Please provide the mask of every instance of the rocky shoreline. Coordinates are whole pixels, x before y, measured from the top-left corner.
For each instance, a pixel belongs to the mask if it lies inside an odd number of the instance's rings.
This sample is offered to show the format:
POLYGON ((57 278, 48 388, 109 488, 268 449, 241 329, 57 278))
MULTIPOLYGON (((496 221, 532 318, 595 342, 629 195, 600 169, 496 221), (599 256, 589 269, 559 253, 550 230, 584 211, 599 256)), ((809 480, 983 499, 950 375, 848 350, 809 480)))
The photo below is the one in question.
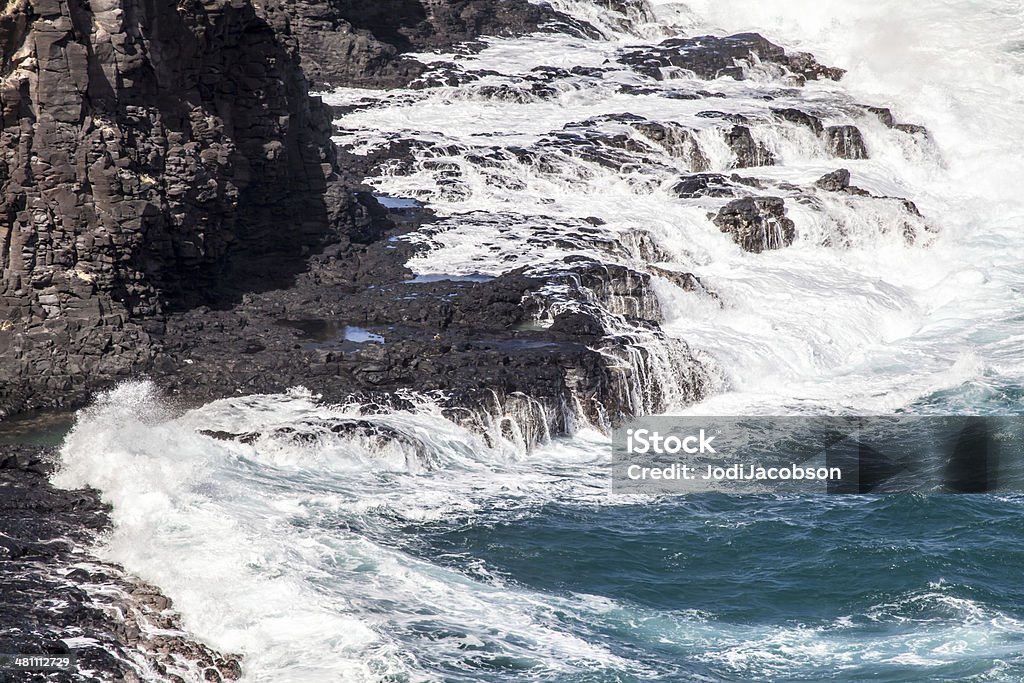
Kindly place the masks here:
MULTIPOLYGON (((583 404, 570 410, 602 423, 621 413, 629 379, 609 370, 593 343, 607 333, 595 316, 578 312, 561 317, 547 330, 529 329, 531 296, 548 283, 518 273, 481 283, 415 283, 405 265, 411 248, 393 239, 430 218, 428 212, 386 210, 360 182, 374 160, 335 151, 326 107, 310 96, 304 69, 324 84, 392 85, 422 77, 424 69, 409 71, 402 51, 450 46, 484 34, 517 35, 553 25, 577 32, 595 32, 565 16, 527 2, 435 3, 409 14, 416 2, 356 11, 356 3, 330 4, 333 38, 347 41, 344 50, 323 37, 311 18, 325 19, 320 4, 209 3, 171 17, 131 6, 90 14, 83 6, 22 1, 9 4, 0 29, 7 47, 3 104, 8 141, 0 177, 5 182, 0 213, 7 216, 0 322, 0 413, 82 406, 92 393, 129 377, 151 376, 190 401, 306 385, 332 400, 359 393, 388 395, 400 387, 453 392, 451 407, 472 409, 524 393, 550 407, 555 432, 567 428, 567 403, 582 396, 583 404), (307 330, 316 325, 335 330, 355 325, 388 328, 389 341, 385 348, 330 343, 307 330), (331 50, 330 61, 350 71, 325 73, 323 54, 300 58, 300 44, 331 50), (130 30, 128 12, 150 24, 148 33, 130 30), (168 87, 186 92, 172 103, 156 92, 168 87), (138 44, 148 60, 129 54, 128 43, 138 44), (75 65, 79 54, 90 56, 79 75, 75 65), (364 27, 375 28, 392 42, 384 44, 364 27), (380 28, 385 15, 399 25, 380 28), (223 61, 211 67, 207 53, 223 61)), ((596 290, 609 291, 621 280, 597 262, 576 267, 596 290)), ((625 278, 644 290, 645 273, 625 278)), ((653 299, 649 291, 618 294, 653 299)), ((403 151, 388 150, 391 162, 403 151)))
MULTIPOLYGON (((485 34, 512 35, 547 29, 599 36, 598 29, 527 1, 448 2, 324 3, 233 2, 181 3, 177 12, 159 11, 123 0, 99 11, 73 2, 12 0, 0 19, 0 43, 4 46, 2 104, 4 133, 0 166, 3 266, 0 284, 0 414, 86 404, 91 394, 130 377, 152 376, 173 393, 195 401, 243 393, 280 391, 300 383, 332 400, 355 394, 391 394, 399 388, 450 392, 453 407, 478 407, 480 396, 526 394, 555 408, 582 401, 573 410, 598 424, 637 410, 623 400, 633 379, 603 360, 597 346, 630 344, 611 330, 591 301, 655 332, 660 314, 649 281, 665 269, 645 272, 581 256, 550 275, 521 269, 484 281, 417 281, 406 265, 419 247, 400 238, 435 219, 427 209, 385 207, 363 180, 383 163, 396 167, 413 163, 419 152, 405 139, 365 156, 341 150, 332 142, 331 109, 309 94, 313 84, 389 86, 481 77, 463 70, 409 61, 404 53, 461 44, 485 34), (345 344, 342 332, 352 326, 386 337, 387 344, 345 344), (560 285, 578 305, 553 310, 540 292, 560 285)), ((785 203, 815 201, 801 188, 704 173, 708 162, 690 129, 624 114, 616 121, 587 121, 549 144, 588 161, 621 169, 637 143, 621 136, 594 136, 593 126, 624 123, 694 168, 675 187, 679 197, 734 197, 714 221, 748 251, 788 246, 794 235, 785 203)), ((790 53, 753 33, 723 38, 670 39, 651 50, 626 49, 620 63, 657 80, 681 68, 702 78, 744 78, 745 59, 800 83, 843 76, 803 53, 790 53)), ((810 128, 839 158, 860 159, 867 153, 857 126, 824 126, 812 113, 786 108, 774 116, 810 128)), ((774 162, 751 137, 749 120, 708 110, 731 130, 725 137, 741 169, 774 162)), ((562 73, 552 70, 534 75, 530 96, 541 98, 562 73)), ((690 378, 682 380, 694 400, 707 390, 694 362, 690 378)), ((585 244, 595 227, 582 223, 558 229, 585 244)), ((672 272, 670 278, 698 291, 703 287, 692 274, 672 272)), ((516 151, 541 167, 546 149, 516 151)), ((886 125, 920 133, 877 108, 886 125)), ((627 17, 637 2, 609 8, 627 17)), ((658 410, 656 387, 643 408, 658 410)), ((866 195, 837 185, 836 193, 866 195)), ((550 426, 564 430, 567 415, 550 426)))
POLYGON ((0 578, 4 586, 0 624, 0 652, 11 654, 60 655, 74 650, 77 672, 24 672, 0 671, 1 681, 97 681, 186 680, 223 681, 236 680, 242 672, 239 658, 214 652, 184 632, 171 603, 159 590, 127 574, 122 568, 94 558, 91 549, 109 525, 106 508, 95 490, 66 491, 54 488, 48 480, 58 456, 50 450, 0 444, 0 578))
MULTIPOLYGON (((360 182, 366 160, 338 156, 331 139, 330 112, 309 92, 315 84, 384 87, 408 83, 423 74, 423 65, 400 57, 406 51, 453 45, 487 33, 528 33, 558 18, 552 10, 524 2, 376 3, 371 11, 359 3, 183 2, 162 9, 129 0, 91 5, 73 0, 13 0, 0 13, 2 143, 0 155, 0 414, 84 405, 92 394, 126 378, 148 375, 190 403, 240 393, 279 391, 301 383, 335 399, 361 392, 391 402, 398 387, 455 391, 449 407, 471 421, 478 406, 504 413, 523 391, 554 405, 566 397, 564 368, 582 368, 595 412, 616 410, 601 356, 587 346, 601 331, 567 324, 550 334, 509 332, 531 316, 523 298, 542 283, 521 275, 486 283, 409 283, 408 249, 387 250, 387 239, 431 219, 424 211, 388 212, 360 182), (355 348, 336 341, 338 327, 389 327, 389 345, 355 348)), ((96 491, 58 491, 47 482, 56 454, 7 445, 2 448, 2 577, 5 593, 3 652, 60 653, 74 645, 80 673, 0 673, 3 680, 233 680, 239 676, 239 659, 214 653, 182 633, 169 602, 159 591, 94 558, 90 550, 110 523, 96 491)), ((563 410, 552 420, 540 415, 537 437, 566 427, 563 410)))
MULTIPOLYGON (((0 20, 0 42, 4 47, 1 99, 4 135, 0 165, 3 270, 0 288, 0 413, 83 405, 90 393, 125 378, 168 368, 166 348, 180 346, 175 321, 185 321, 190 311, 231 308, 245 295, 286 290, 311 270, 310 258, 323 257, 334 266, 328 277, 364 287, 375 278, 385 282, 401 265, 365 255, 392 225, 385 211, 360 183, 363 162, 339 157, 331 138, 330 112, 311 92, 310 78, 322 86, 344 84, 383 87, 409 82, 422 72, 402 52, 457 44, 485 33, 526 33, 556 19, 556 13, 526 2, 376 3, 372 12, 358 3, 192 2, 159 11, 126 0, 91 10, 84 3, 17 0, 8 3, 0 20)), ((232 380, 219 389, 232 394, 232 380)))
MULTIPOLYGON (((402 405, 405 390, 433 394, 452 420, 486 433, 488 419, 514 415, 523 448, 581 421, 607 427, 625 415, 657 412, 673 400, 697 401, 711 390, 709 371, 685 344, 664 339, 655 280, 714 299, 697 275, 661 267, 657 243, 638 233, 629 245, 607 242, 597 221, 538 227, 532 239, 587 246, 544 273, 527 265, 488 277, 421 277, 407 266, 428 244, 407 238, 448 221, 417 202, 383 196, 367 182, 384 166, 409 169, 424 159, 417 141, 401 139, 362 155, 334 144, 332 119, 371 104, 331 107, 310 92, 341 86, 421 89, 481 81, 479 97, 554 97, 558 79, 572 75, 599 78, 611 68, 542 69, 517 83, 486 84, 491 74, 413 60, 407 54, 434 49, 472 49, 479 38, 553 31, 594 38, 601 30, 550 8, 523 0, 302 0, 186 0, 161 6, 129 0, 7 0, 0 19, 0 417, 35 409, 80 408, 95 393, 130 378, 149 377, 181 405, 304 386, 330 402, 357 398, 369 410, 402 405), (650 338, 670 349, 672 382, 653 367, 650 338), (593 252, 617 256, 628 251, 641 267, 592 256, 593 252)), ((57 456, 29 448, 0 446, 0 580, 19 589, 6 592, 1 652, 57 652, 70 637, 76 644, 82 676, 40 675, 32 680, 234 680, 244 663, 188 639, 165 596, 90 555, 109 522, 96 491, 57 491, 46 481, 57 456)), ((920 236, 917 208, 905 199, 870 196, 841 168, 809 188, 711 172, 693 129, 627 114, 577 123, 533 148, 486 151, 520 158, 542 169, 553 149, 619 171, 647 147, 686 160, 690 170, 672 189, 680 199, 722 199, 712 221, 747 252, 786 248, 796 236, 786 202, 813 203, 818 190, 853 200, 905 202, 907 240, 920 236), (625 127, 628 133, 603 133, 600 126, 625 127)), ((810 80, 841 78, 842 72, 752 34, 666 40, 654 49, 623 48, 617 60, 647 79, 662 80, 682 70, 704 79, 743 78, 753 65, 800 87, 810 80)), ((772 164, 771 154, 751 136, 751 120, 714 110, 715 95, 695 90, 691 99, 709 101, 705 118, 719 122, 737 170, 772 164)), ((805 127, 837 160, 862 158, 869 152, 856 125, 826 126, 812 113, 786 107, 772 112, 774 119, 805 127)), ((883 124, 910 136, 927 136, 921 128, 896 122, 889 110, 871 109, 883 124)), ((625 18, 642 11, 643 2, 609 2, 607 11, 625 18)), ((429 150, 443 176, 445 149, 429 150)), ((619 83, 622 93, 644 94, 641 86, 619 83)))
MULTIPOLYGON (((564 390, 548 362, 597 366, 592 352, 578 342, 561 341, 553 352, 510 367, 501 349, 467 347, 464 338, 445 340, 445 327, 464 325, 482 334, 522 321, 521 295, 535 284, 525 277, 455 292, 463 301, 439 307, 451 285, 424 286, 435 302, 407 310, 389 305, 386 288, 408 287, 400 253, 382 255, 382 238, 411 226, 409 217, 390 216, 359 182, 362 169, 339 160, 331 139, 330 112, 308 92, 316 86, 352 84, 382 87, 409 82, 423 72, 422 64, 399 58, 402 52, 472 39, 483 33, 533 32, 554 14, 525 2, 433 3, 426 15, 416 2, 375 3, 372 12, 359 3, 183 2, 161 8, 129 0, 107 3, 12 0, 0 12, 0 400, 0 413, 84 405, 92 393, 129 377, 151 375, 188 401, 309 384, 333 398, 359 391, 387 392, 432 376, 435 388, 460 385, 464 376, 492 366, 454 405, 464 405, 485 387, 540 388, 555 397, 564 390), (350 356, 316 341, 315 325, 372 324, 373 311, 409 327, 408 341, 388 346, 390 357, 350 356)), ((213 652, 182 633, 167 597, 90 553, 110 521, 96 491, 57 491, 46 481, 57 455, 27 447, 3 446, 0 463, 0 578, 6 586, 1 651, 39 654, 77 651, 78 674, 0 672, 0 679, 50 681, 235 680, 240 660, 213 652)))

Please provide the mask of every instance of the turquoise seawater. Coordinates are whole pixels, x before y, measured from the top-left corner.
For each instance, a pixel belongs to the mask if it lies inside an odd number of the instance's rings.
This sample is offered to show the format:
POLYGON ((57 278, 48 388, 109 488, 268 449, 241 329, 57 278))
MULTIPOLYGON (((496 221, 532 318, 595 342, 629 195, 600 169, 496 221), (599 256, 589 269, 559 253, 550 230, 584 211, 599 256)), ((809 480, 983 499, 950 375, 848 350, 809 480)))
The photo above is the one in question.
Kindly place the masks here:
POLYGON ((448 680, 655 681, 948 681, 1024 679, 1024 591, 1019 577, 1024 561, 1024 497, 917 495, 837 497, 734 496, 710 494, 649 504, 609 507, 551 503, 521 516, 497 512, 467 524, 434 523, 402 529, 407 551, 455 568, 471 566, 510 587, 577 600, 586 608, 551 612, 550 619, 627 660, 644 663, 640 673, 607 668, 579 674, 548 674, 541 663, 507 658, 483 644, 458 658, 427 659, 430 668, 448 680), (593 609, 604 600, 615 608, 593 609))

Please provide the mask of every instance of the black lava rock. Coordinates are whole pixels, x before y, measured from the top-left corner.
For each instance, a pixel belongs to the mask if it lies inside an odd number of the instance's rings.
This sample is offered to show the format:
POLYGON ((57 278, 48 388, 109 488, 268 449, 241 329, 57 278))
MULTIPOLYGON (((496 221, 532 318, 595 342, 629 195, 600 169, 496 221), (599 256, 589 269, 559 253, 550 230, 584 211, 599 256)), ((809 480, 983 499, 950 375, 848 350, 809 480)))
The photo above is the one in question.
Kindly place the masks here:
POLYGON ((666 40, 654 48, 631 48, 623 51, 619 56, 619 61, 634 68, 638 72, 659 80, 664 79, 664 69, 673 67, 692 72, 699 78, 710 79, 729 77, 739 80, 746 77, 741 63, 750 63, 753 56, 760 62, 778 65, 795 76, 807 80, 829 79, 838 80, 845 73, 840 69, 823 66, 807 53, 790 53, 756 33, 744 33, 725 37, 704 36, 666 40))
POLYGON ((713 221, 722 231, 731 234, 736 243, 745 251, 757 253, 767 250, 779 249, 791 245, 795 238, 795 224, 786 215, 784 199, 777 197, 755 197, 734 200, 721 209, 713 221))
POLYGON ((837 157, 854 160, 867 159, 869 155, 860 129, 853 125, 842 125, 840 126, 831 126, 825 129, 824 134, 830 152, 837 157))
POLYGON ((851 174, 849 170, 845 169, 836 169, 838 170, 826 174, 816 181, 815 184, 818 188, 828 191, 837 192, 843 191, 850 187, 851 174))

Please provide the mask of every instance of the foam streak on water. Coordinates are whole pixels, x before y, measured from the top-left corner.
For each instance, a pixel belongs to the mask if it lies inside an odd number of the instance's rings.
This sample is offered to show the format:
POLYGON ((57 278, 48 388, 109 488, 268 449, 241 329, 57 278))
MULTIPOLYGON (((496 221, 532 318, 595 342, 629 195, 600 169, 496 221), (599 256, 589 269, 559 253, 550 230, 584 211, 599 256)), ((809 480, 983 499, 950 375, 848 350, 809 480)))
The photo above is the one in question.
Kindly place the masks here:
MULTIPOLYGON (((1024 391, 1024 200, 1014 181, 1024 176, 1024 22, 1016 0, 883 0, 879 2, 714 0, 627 2, 557 0, 556 7, 596 24, 604 40, 552 35, 493 41, 479 56, 423 55, 423 60, 455 61, 457 73, 488 72, 463 84, 388 93, 348 90, 330 94, 336 104, 363 102, 340 120, 339 142, 358 153, 400 138, 419 143, 412 164, 369 179, 385 197, 424 201, 440 219, 411 237, 427 247, 409 265, 423 279, 492 277, 521 266, 551 280, 540 309, 592 305, 610 331, 629 337, 622 364, 645 346, 674 409, 711 414, 875 412, 1019 412, 1024 391), (617 62, 621 50, 675 35, 723 34, 752 29, 849 71, 844 81, 796 84, 768 66, 751 64, 747 80, 697 81, 682 73, 658 82, 617 62), (799 236, 791 248, 745 254, 708 219, 725 199, 680 199, 672 186, 695 169, 756 178, 785 200, 799 236), (652 294, 641 300, 611 295, 572 298, 579 256, 652 276, 652 294), (771 114, 779 107, 799 107, 832 124, 857 124, 871 158, 837 160, 810 131, 771 114), (737 170, 722 116, 699 115, 710 110, 744 117, 754 138, 778 163, 737 170), (913 199, 924 218, 911 216, 901 201, 854 197, 813 189, 816 178, 843 166, 873 195, 913 199), (708 368, 716 395, 691 406, 674 373, 687 348, 708 368), (645 137, 636 121, 675 124, 692 133, 667 145, 645 137), (890 106, 898 120, 927 125, 929 136, 889 128, 862 105, 890 106), (706 290, 684 291, 670 273, 696 273, 706 290), (642 332, 631 316, 659 320, 667 336, 642 332)), ((1020 497, 819 498, 709 495, 653 503, 608 494, 608 437, 588 428, 528 452, 519 444, 484 438, 448 421, 427 397, 415 397, 415 409, 363 416, 360 406, 327 406, 305 391, 222 400, 182 414, 169 409, 150 383, 125 384, 82 413, 64 448, 59 485, 97 487, 112 505, 115 527, 102 553, 167 591, 193 631, 216 647, 244 654, 247 681, 311 683, 334 681, 1024 680, 1024 599, 1018 577, 1024 554, 1020 497)), ((634 406, 650 405, 650 391, 633 386, 634 406)))

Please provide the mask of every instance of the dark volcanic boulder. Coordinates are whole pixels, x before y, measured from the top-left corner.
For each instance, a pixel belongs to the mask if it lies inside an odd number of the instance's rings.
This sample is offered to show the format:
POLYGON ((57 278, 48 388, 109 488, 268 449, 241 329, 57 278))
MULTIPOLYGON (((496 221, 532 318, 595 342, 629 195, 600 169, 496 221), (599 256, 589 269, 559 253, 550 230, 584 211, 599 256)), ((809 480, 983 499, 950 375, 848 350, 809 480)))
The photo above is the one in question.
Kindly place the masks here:
POLYGON ((849 170, 845 169, 836 169, 838 170, 826 174, 816 181, 815 185, 819 188, 827 191, 840 192, 845 190, 850 187, 851 174, 849 170))
POLYGON ((652 274, 666 279, 685 291, 690 292, 695 292, 707 295, 717 299, 717 295, 705 286, 702 280, 696 275, 692 273, 673 270, 664 268, 654 265, 650 265, 647 270, 652 274))
POLYGON ((638 72, 659 80, 665 78, 665 69, 676 68, 691 72, 699 78, 710 79, 729 77, 740 80, 745 78, 744 66, 757 61, 775 65, 792 75, 805 80, 831 79, 838 80, 843 76, 844 70, 822 66, 808 53, 788 53, 781 47, 754 33, 743 33, 725 37, 705 36, 690 38, 669 39, 652 48, 628 48, 620 54, 619 61, 632 67, 638 72))
POLYGON ((928 135, 928 129, 922 125, 905 123, 897 123, 892 127, 895 129, 908 134, 915 135, 919 134, 928 135))
POLYGON ((776 108, 771 110, 774 115, 780 119, 806 127, 817 135, 821 135, 824 129, 821 119, 816 116, 795 108, 776 108))
POLYGON ((703 171, 710 167, 710 162, 701 148, 693 130, 673 122, 666 123, 649 121, 631 122, 631 126, 647 138, 657 143, 673 156, 687 160, 691 169, 695 171, 703 171))
POLYGON ((851 173, 846 169, 837 169, 837 170, 824 175, 815 182, 815 186, 821 189, 832 192, 839 192, 854 196, 867 197, 873 197, 871 193, 864 189, 851 184, 851 173))
POLYGON ((754 139, 749 128, 742 125, 737 125, 725 133, 725 140, 736 156, 734 167, 743 168, 774 165, 775 161, 774 155, 761 143, 754 139))
POLYGON ((826 128, 824 134, 829 151, 836 156, 841 158, 855 160, 868 158, 868 152, 861 131, 855 125, 839 125, 826 128))
POLYGON ((882 107, 868 106, 864 108, 869 112, 876 115, 879 119, 886 127, 898 130, 910 134, 928 134, 927 129, 923 126, 916 124, 898 122, 890 109, 882 107))
POLYGON ((713 173, 699 173, 685 176, 673 186, 672 192, 681 198, 690 199, 702 197, 736 197, 737 189, 725 175, 713 173))
POLYGON ((713 221, 721 231, 732 235, 735 241, 745 251, 757 253, 767 250, 779 249, 791 245, 795 238, 795 225, 786 215, 784 199, 776 197, 754 197, 734 200, 721 209, 713 221))
POLYGON ((893 128, 896 124, 895 118, 892 112, 889 108, 872 106, 866 106, 865 109, 869 112, 876 115, 879 119, 886 127, 893 128))

